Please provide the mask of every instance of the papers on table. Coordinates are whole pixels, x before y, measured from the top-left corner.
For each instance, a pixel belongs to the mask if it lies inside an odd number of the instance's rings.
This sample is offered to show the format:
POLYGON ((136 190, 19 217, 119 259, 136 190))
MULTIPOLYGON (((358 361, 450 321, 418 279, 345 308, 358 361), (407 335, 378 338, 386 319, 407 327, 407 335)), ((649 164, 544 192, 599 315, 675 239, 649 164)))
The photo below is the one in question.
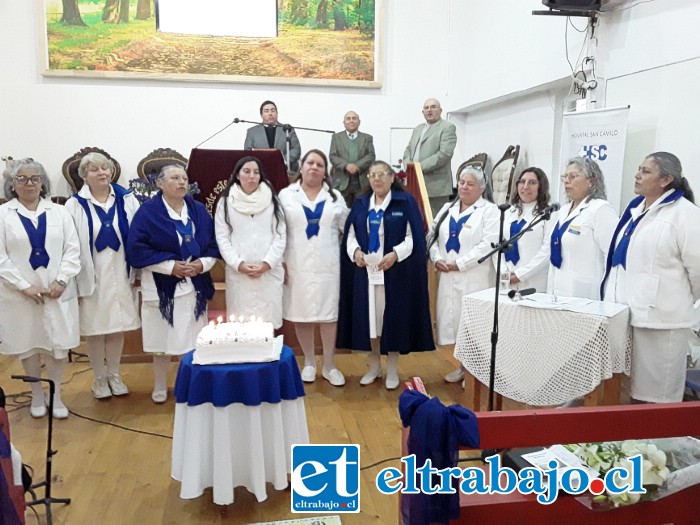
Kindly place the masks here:
MULTIPOLYGON (((554 445, 546 449, 522 455, 522 458, 534 466, 543 471, 551 470, 550 462, 554 461, 558 465, 557 472, 557 479, 561 479, 563 471, 570 468, 578 468, 587 471, 591 479, 598 477, 598 472, 588 466, 583 464, 579 457, 574 454, 561 445, 554 445)), ((578 477, 577 473, 572 474, 572 485, 578 484, 573 480, 578 477)))

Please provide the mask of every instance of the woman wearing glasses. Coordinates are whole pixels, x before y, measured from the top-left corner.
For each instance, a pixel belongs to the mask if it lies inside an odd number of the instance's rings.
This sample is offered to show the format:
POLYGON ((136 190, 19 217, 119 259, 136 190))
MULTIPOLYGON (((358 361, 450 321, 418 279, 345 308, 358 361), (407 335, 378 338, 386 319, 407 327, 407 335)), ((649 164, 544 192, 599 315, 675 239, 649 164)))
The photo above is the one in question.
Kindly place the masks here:
POLYGON ((631 201, 620 220, 611 243, 607 259, 606 277, 601 286, 605 299, 630 305, 633 345, 630 394, 634 400, 659 403, 682 402, 685 383, 689 328, 693 321, 693 305, 700 297, 700 209, 694 205, 693 193, 683 173, 679 159, 671 153, 657 152, 645 157, 635 176, 634 191, 638 196, 631 201))
POLYGON ((369 385, 382 375, 380 355, 387 355, 385 387, 389 390, 399 387, 398 354, 434 350, 427 289, 427 276, 423 220, 414 198, 405 191, 387 162, 377 161, 369 166, 368 175, 371 191, 356 199, 345 226, 341 255, 341 287, 337 347, 369 351, 369 370, 360 380, 360 385, 369 385))
MULTIPOLYGON (((10 201, 0 206, 0 299, 2 310, 0 317, 0 353, 19 356, 27 376, 41 377, 41 357, 43 356, 48 378, 54 381, 53 418, 68 418, 68 411, 61 398, 61 385, 68 351, 79 346, 78 303, 74 278, 80 270, 79 242, 72 219, 64 207, 52 203, 47 197, 50 193, 50 184, 44 168, 41 164, 30 159, 12 162, 4 178, 4 194, 10 201)), ((30 383, 32 395, 30 412, 33 417, 45 416, 48 402, 40 382, 30 383)))
MULTIPOLYGON (((506 268, 510 274, 510 283, 520 289, 533 288, 540 292, 545 292, 547 284, 547 261, 545 257, 536 257, 544 244, 546 225, 546 221, 541 221, 532 229, 524 234, 504 257, 506 268)), ((542 214, 549 203, 549 182, 544 171, 536 167, 532 167, 523 170, 517 180, 516 186, 517 191, 511 199, 511 208, 506 212, 504 224, 504 235, 509 238, 516 235, 536 218, 542 214)))
MULTIPOLYGON (((467 165, 458 175, 458 197, 453 201, 444 205, 435 218, 428 234, 428 245, 430 257, 439 275, 437 306, 437 327, 438 345, 454 345, 459 326, 462 296, 478 291, 494 286, 495 270, 491 259, 479 264, 477 260, 492 250, 491 243, 498 241, 499 212, 496 206, 484 197, 487 184, 483 171, 467 165)), ((457 368, 445 377, 446 382, 457 382, 463 380, 463 369, 457 368)))

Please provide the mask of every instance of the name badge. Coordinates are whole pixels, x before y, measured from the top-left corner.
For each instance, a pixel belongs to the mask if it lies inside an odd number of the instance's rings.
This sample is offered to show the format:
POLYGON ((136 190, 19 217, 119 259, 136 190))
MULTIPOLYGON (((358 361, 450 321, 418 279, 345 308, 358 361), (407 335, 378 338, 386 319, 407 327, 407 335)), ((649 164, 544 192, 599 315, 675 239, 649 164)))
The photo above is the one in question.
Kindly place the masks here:
POLYGON ((404 215, 403 212, 399 211, 393 211, 391 215, 400 217, 404 215))
POLYGON ((576 227, 570 227, 568 231, 570 233, 576 235, 581 235, 581 231, 580 228, 576 227))

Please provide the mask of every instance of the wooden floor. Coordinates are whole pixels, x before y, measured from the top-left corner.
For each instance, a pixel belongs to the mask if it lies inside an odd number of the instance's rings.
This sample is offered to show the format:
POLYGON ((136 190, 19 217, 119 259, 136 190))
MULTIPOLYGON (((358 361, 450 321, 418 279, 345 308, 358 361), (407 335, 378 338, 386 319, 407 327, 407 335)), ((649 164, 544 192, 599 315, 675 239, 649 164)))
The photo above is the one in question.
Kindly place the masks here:
MULTIPOLYGON (((122 364, 122 377, 131 390, 131 395, 99 401, 91 394, 92 372, 86 361, 67 364, 63 398, 71 413, 70 418, 54 422, 53 448, 59 450, 53 461, 53 497, 72 497, 71 505, 52 507, 55 524, 242 524, 307 517, 290 513, 290 491, 276 491, 268 483, 268 499, 260 504, 245 488, 236 488, 234 504, 225 508, 213 504, 210 490, 196 500, 179 499, 179 483, 170 478, 171 446, 174 400, 155 406, 150 399, 153 382, 151 364, 122 364), (130 431, 126 428, 155 434, 149 435, 130 431)), ((359 379, 366 370, 366 353, 338 354, 337 363, 348 379, 345 387, 337 388, 320 378, 307 387, 305 400, 311 443, 356 443, 361 445, 361 462, 364 467, 379 461, 400 456, 400 421, 397 408, 400 390, 387 391, 381 381, 366 387, 359 386, 359 379)), ((7 394, 12 440, 25 462, 35 467, 35 480, 43 480, 46 446, 47 418, 36 420, 29 415, 29 396, 9 397, 28 390, 26 383, 10 379, 10 375, 23 372, 17 359, 0 356, 0 384, 7 394), (9 406, 14 402, 25 403, 20 407, 9 406)), ((429 393, 447 405, 462 401, 462 390, 458 384, 447 384, 441 378, 453 368, 449 350, 402 356, 398 362, 402 381, 419 374, 429 393)), ((398 522, 397 497, 380 495, 373 480, 381 468, 400 465, 398 459, 361 471, 361 513, 341 516, 343 524, 392 524, 398 522)), ((168 385, 174 384, 178 364, 172 363, 168 385)), ((36 517, 29 511, 28 524, 38 523, 36 517)), ((45 523, 44 509, 38 509, 41 523, 45 523)))

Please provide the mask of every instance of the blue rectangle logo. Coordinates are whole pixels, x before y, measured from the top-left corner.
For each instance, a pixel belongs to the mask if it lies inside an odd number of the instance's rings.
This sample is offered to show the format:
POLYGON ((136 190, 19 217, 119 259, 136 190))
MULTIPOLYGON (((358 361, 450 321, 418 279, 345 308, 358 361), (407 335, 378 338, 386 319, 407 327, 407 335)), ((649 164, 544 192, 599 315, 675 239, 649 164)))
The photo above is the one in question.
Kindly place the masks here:
POLYGON ((360 456, 359 445, 318 445, 292 445, 291 504, 291 512, 296 513, 356 513, 360 511, 360 456))

